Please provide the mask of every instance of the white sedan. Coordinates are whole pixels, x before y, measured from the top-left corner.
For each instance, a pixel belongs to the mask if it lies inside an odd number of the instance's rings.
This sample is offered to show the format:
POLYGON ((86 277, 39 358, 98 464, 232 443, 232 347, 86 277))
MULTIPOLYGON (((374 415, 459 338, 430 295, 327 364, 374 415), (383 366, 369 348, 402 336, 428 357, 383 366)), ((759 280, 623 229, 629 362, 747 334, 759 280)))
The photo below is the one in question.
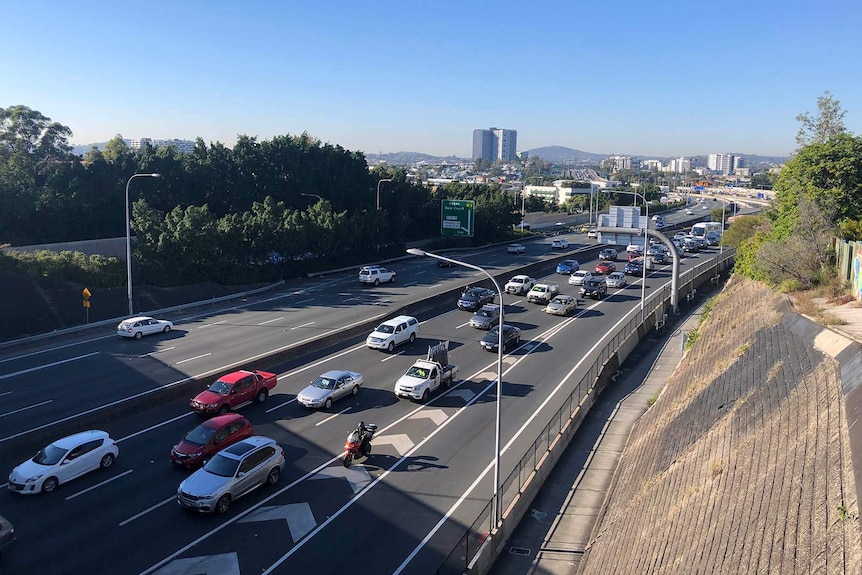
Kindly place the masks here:
POLYGON ((553 240, 551 246, 552 249, 569 249, 569 244, 567 240, 558 238, 553 240))
POLYGON ((118 454, 118 447, 105 431, 93 430, 79 433, 57 440, 41 450, 30 459, 15 467, 10 474, 8 487, 10 491, 28 495, 52 492, 61 484, 100 468, 104 469, 111 466, 118 454))
POLYGON ((592 272, 584 270, 578 270, 570 275, 568 282, 570 285, 574 285, 578 286, 582 285, 586 280, 591 278, 594 274, 592 272))
POLYGON ((362 373, 342 370, 332 370, 324 373, 316 379, 297 395, 297 401, 306 407, 329 409, 334 401, 349 395, 356 396, 364 380, 362 373))
POLYGON ((507 247, 507 253, 512 254, 521 254, 525 253, 526 249, 522 244, 512 244, 507 247))
POLYGON ((164 320, 160 320, 145 316, 141 316, 125 320, 120 323, 117 328, 117 334, 123 337, 139 339, 143 336, 158 333, 169 333, 173 327, 172 321, 164 320))

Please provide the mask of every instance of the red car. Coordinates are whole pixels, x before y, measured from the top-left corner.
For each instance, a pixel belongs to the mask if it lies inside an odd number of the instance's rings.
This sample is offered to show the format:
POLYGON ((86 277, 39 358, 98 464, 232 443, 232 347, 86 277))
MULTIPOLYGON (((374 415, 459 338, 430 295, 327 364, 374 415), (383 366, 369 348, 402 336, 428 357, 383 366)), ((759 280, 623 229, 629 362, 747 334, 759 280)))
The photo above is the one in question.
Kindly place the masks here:
POLYGON ((598 263, 595 268, 595 274, 608 274, 616 271, 616 267, 614 263, 610 261, 605 260, 598 263))
POLYGON ((222 376, 205 390, 190 401, 190 405, 194 411, 202 415, 225 414, 248 402, 255 401, 262 403, 267 399, 269 391, 277 385, 277 374, 257 370, 251 371, 241 370, 222 376))
POLYGON ((637 259, 642 257, 642 255, 643 255, 641 251, 631 251, 629 252, 628 253, 628 261, 631 262, 637 259))
POLYGON ((209 419, 190 432, 177 444, 172 448, 170 456, 171 462, 177 465, 188 468, 195 468, 203 466, 213 455, 222 449, 253 435, 253 426, 246 418, 239 414, 231 413, 209 419))

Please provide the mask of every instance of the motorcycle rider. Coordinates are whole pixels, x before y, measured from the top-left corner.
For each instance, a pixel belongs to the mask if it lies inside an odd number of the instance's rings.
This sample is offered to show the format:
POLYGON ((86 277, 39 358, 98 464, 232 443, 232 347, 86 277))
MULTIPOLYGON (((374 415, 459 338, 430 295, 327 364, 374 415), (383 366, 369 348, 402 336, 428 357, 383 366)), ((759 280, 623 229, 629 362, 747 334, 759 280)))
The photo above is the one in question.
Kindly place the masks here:
POLYGON ((370 442, 373 432, 373 430, 366 425, 364 421, 360 421, 355 431, 358 435, 361 442, 360 453, 368 453, 370 450, 370 442))

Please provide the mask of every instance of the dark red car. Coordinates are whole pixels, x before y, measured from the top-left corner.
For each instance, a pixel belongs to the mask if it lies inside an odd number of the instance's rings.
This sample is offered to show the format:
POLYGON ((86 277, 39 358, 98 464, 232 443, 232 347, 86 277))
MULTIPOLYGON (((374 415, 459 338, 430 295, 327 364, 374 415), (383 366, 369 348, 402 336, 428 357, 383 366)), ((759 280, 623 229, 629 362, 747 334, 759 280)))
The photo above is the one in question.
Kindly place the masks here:
POLYGON ((614 263, 610 261, 601 261, 596 265, 595 270, 595 274, 608 274, 616 271, 616 267, 614 263))
POLYGON ((172 463, 188 468, 196 468, 201 466, 220 450, 253 435, 253 425, 243 416, 236 413, 230 413, 209 419, 191 431, 176 445, 172 448, 170 456, 172 463))

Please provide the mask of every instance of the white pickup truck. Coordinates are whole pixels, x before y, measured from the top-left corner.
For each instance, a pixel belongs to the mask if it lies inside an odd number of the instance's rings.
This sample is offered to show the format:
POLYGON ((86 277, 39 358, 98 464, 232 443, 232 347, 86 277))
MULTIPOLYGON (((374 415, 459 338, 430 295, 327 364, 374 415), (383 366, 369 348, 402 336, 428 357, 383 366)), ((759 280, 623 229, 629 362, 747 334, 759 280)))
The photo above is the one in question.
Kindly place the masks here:
POLYGON ((431 393, 441 387, 448 388, 453 381, 459 369, 457 365, 448 365, 448 348, 449 342, 445 341, 429 348, 426 359, 417 360, 397 381, 394 390, 397 397, 402 398, 408 398, 419 401, 426 401, 431 393))
POLYGON ((521 295, 528 293, 536 283, 536 280, 526 275, 516 275, 509 280, 505 285, 504 290, 507 293, 521 295))
POLYGON ((559 286, 557 282, 546 282, 544 283, 536 284, 528 293, 526 298, 528 302, 547 304, 556 296, 559 294, 559 286))

